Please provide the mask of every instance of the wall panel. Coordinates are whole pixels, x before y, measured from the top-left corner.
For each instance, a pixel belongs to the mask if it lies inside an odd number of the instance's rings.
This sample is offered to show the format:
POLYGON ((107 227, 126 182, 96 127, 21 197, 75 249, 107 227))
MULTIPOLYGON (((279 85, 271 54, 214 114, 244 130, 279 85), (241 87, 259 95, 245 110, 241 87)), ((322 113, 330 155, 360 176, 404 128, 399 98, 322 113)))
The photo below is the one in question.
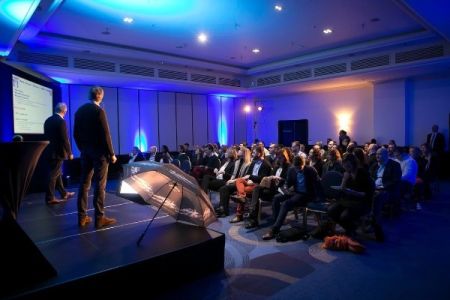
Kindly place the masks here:
POLYGON ((177 123, 177 146, 181 144, 188 143, 191 145, 193 144, 193 140, 192 105, 191 94, 177 93, 176 96, 176 117, 177 123))
POLYGON ((158 125, 159 125, 158 118, 158 110, 157 91, 140 90, 139 93, 140 120, 141 142, 141 147, 145 148, 146 147, 145 151, 148 151, 149 147, 155 145, 159 150, 160 144, 159 146, 158 125))
MULTIPOLYGON (((118 91, 118 110, 119 120, 120 154, 125 154, 131 152, 133 146, 137 146, 140 147, 139 126, 140 126, 139 113, 139 107, 138 90, 134 89, 124 89, 120 88, 118 91)), ((145 151, 148 149, 140 149, 145 151)))
POLYGON ((176 130, 176 116, 175 97, 175 93, 171 92, 158 92, 158 100, 159 122, 159 143, 161 146, 166 145, 169 147, 170 151, 176 151, 177 147, 176 130))
POLYGON ((203 145, 208 143, 208 124, 207 122, 208 118, 207 99, 206 95, 202 95, 192 94, 193 112, 193 137, 194 135, 193 145, 203 145))

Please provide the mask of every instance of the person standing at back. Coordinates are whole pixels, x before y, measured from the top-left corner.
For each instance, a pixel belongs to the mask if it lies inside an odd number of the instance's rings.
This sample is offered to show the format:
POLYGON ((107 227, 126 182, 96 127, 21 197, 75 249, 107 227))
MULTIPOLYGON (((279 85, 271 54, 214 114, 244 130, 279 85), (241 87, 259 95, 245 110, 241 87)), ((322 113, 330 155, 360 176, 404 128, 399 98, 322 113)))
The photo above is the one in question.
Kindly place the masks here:
POLYGON ((47 204, 51 205, 60 203, 75 195, 75 192, 67 192, 64 187, 62 179, 62 167, 64 159, 73 159, 70 143, 68 137, 66 124, 64 118, 67 112, 67 104, 60 102, 55 107, 55 113, 47 119, 44 124, 44 134, 46 139, 50 142, 48 146, 45 150, 44 155, 48 163, 48 183, 47 183, 45 199, 47 204), (62 199, 60 200, 55 198, 55 188, 60 194, 62 199))
POLYGON ((92 222, 92 218, 87 215, 88 203, 88 192, 90 188, 92 179, 94 184, 94 192, 93 203, 95 214, 95 227, 99 228, 117 223, 115 219, 106 217, 104 212, 105 190, 106 186, 109 162, 115 163, 117 159, 113 148, 106 113, 100 106, 104 96, 104 92, 101 87, 95 86, 90 89, 89 96, 90 102, 83 105, 78 109, 75 115, 74 128, 74 135, 75 141, 81 153, 80 159, 81 163, 81 174, 77 205, 78 211, 78 223, 81 228, 92 222))

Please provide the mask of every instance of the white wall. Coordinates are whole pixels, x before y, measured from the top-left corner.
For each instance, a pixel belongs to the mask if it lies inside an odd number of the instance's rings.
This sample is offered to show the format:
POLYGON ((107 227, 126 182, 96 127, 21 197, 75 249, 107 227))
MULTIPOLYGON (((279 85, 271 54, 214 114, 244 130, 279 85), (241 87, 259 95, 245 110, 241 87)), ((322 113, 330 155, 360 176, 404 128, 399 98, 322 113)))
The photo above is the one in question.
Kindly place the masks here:
POLYGON ((406 130, 407 126, 406 121, 406 84, 405 80, 400 80, 396 81, 393 81, 375 84, 374 87, 374 136, 379 144, 387 144, 389 140, 393 139, 399 145, 403 145, 407 144, 406 137, 406 130))
POLYGON ((253 111, 254 117, 257 122, 255 133, 262 140, 267 144, 278 141, 278 120, 286 120, 309 119, 309 144, 319 141, 325 142, 328 137, 337 139, 339 129, 346 129, 350 137, 359 143, 363 143, 369 140, 374 136, 373 119, 373 89, 371 85, 365 85, 356 87, 324 90, 318 91, 305 92, 294 95, 257 99, 263 106, 262 112, 253 111), (346 126, 339 121, 348 121, 346 126))
POLYGON ((419 145, 424 142, 426 142, 426 135, 431 132, 431 128, 433 124, 437 124, 439 127, 439 131, 443 133, 446 139, 447 150, 448 147, 450 108, 450 76, 446 76, 444 77, 440 77, 416 79, 412 81, 411 87, 410 98, 409 111, 411 111, 410 121, 411 137, 411 143, 414 145, 419 145))

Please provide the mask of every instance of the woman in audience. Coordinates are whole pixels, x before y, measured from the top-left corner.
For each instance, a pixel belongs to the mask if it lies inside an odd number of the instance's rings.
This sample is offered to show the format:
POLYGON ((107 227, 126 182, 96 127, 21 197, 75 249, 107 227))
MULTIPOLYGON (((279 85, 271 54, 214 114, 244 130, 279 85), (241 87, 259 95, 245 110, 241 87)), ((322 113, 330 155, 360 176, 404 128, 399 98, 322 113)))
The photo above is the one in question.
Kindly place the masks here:
POLYGON ((309 158, 309 165, 315 168, 317 172, 320 177, 322 176, 323 164, 322 158, 322 154, 321 150, 319 146, 315 145, 312 149, 312 152, 309 158))
POLYGON ((163 163, 171 163, 173 160, 173 158, 171 157, 169 149, 167 145, 163 145, 162 147, 161 156, 160 162, 163 163))
POLYGON ((357 159, 358 163, 358 167, 366 169, 368 172, 369 168, 368 165, 366 161, 366 157, 364 151, 360 148, 355 148, 353 152, 353 153, 357 159))
POLYGON ((374 183, 366 169, 359 167, 357 158, 352 154, 347 154, 343 160, 343 166, 345 171, 341 185, 342 197, 335 203, 330 206, 328 210, 328 214, 331 220, 340 225, 345 229, 346 235, 353 236, 355 232, 356 226, 355 221, 359 219, 363 214, 369 212, 374 191, 374 183))
POLYGON ((229 200, 232 193, 236 191, 236 183, 235 185, 237 179, 243 177, 246 173, 251 162, 251 151, 244 146, 240 146, 238 153, 238 159, 235 163, 233 174, 233 179, 229 179, 223 187, 219 188, 220 200, 219 206, 214 209, 218 218, 225 217, 229 215, 229 200))
POLYGON ((332 149, 328 151, 328 154, 327 159, 323 167, 322 172, 322 176, 326 174, 327 172, 331 171, 335 171, 341 173, 345 172, 342 166, 342 162, 340 153, 336 148, 332 148, 332 149))

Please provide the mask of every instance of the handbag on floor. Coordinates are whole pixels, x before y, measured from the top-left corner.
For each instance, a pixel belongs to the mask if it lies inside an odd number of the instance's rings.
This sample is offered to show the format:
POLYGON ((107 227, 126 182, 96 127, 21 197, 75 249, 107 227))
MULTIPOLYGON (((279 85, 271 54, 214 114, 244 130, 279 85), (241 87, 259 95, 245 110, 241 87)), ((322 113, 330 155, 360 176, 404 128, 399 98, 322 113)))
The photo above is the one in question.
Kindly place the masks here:
POLYGON ((302 228, 294 227, 293 227, 288 229, 280 231, 276 237, 276 241, 279 242, 283 243, 291 241, 296 241, 301 239, 303 240, 307 240, 310 236, 307 230, 306 230, 302 228))

